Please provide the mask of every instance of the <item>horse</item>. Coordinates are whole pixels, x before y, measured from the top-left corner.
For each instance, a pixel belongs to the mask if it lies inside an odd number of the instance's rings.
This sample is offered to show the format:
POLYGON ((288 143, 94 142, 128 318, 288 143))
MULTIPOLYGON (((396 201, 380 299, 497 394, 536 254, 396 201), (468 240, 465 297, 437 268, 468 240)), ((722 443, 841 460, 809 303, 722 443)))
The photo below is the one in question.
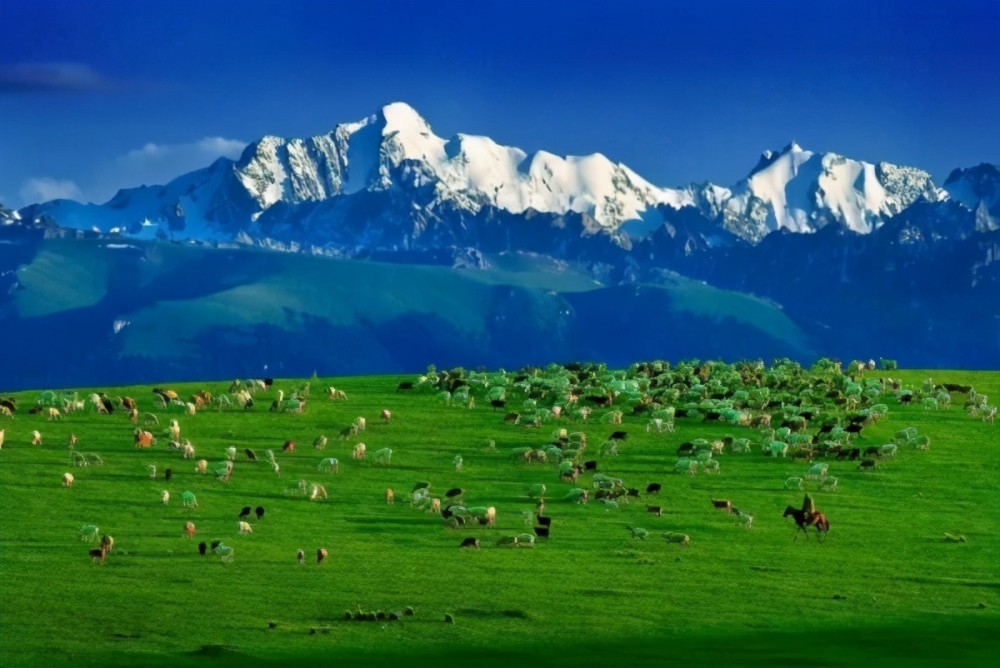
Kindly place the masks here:
POLYGON ((808 526, 815 526, 818 532, 817 539, 822 541, 822 537, 829 532, 829 522, 825 515, 821 512, 809 513, 805 510, 796 508, 792 506, 786 506, 783 517, 792 516, 796 523, 797 527, 795 535, 796 541, 799 528, 808 536, 808 526))

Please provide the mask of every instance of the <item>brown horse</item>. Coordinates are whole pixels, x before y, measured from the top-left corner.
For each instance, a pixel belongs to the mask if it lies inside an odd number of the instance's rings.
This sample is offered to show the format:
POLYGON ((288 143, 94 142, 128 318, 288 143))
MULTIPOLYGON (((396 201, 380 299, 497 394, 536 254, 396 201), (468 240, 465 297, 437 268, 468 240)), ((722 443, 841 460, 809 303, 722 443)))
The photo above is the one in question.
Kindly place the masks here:
POLYGON ((795 540, 797 540, 799 529, 808 536, 808 526, 815 526, 817 530, 817 539, 820 540, 829 532, 829 522, 825 515, 820 512, 810 513, 805 510, 787 506, 782 517, 792 516, 796 523, 797 527, 795 535, 795 540))

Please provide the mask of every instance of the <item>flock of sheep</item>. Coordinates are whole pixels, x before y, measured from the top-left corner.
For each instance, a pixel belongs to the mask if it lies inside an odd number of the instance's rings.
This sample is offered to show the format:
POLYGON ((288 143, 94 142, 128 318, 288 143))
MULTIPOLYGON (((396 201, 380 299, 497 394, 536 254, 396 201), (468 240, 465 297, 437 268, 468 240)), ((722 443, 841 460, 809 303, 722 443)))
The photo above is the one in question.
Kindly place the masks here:
MULTIPOLYGON (((519 465, 552 467, 552 481, 572 486, 554 500, 582 504, 597 501, 607 513, 620 510, 633 499, 656 496, 663 487, 658 481, 634 488, 612 473, 617 456, 628 446, 629 425, 641 424, 656 439, 677 439, 690 425, 711 422, 725 424, 733 434, 717 439, 693 438, 678 445, 672 470, 683 475, 720 475, 723 454, 801 460, 804 474, 784 479, 783 490, 802 490, 810 483, 825 491, 836 491, 839 480, 829 474, 831 460, 857 461, 858 470, 871 471, 903 449, 926 450, 931 441, 911 428, 898 430, 892 442, 858 448, 863 429, 887 417, 890 403, 918 403, 930 411, 950 404, 954 394, 964 395, 967 414, 992 423, 997 409, 971 387, 935 385, 929 378, 920 388, 908 389, 892 379, 875 377, 872 364, 852 365, 845 374, 834 364, 819 364, 808 370, 786 359, 767 367, 760 363, 646 363, 616 372, 599 365, 558 365, 516 372, 433 371, 399 385, 397 392, 423 393, 428 401, 474 409, 478 403, 508 429, 535 429, 538 445, 510 449, 510 460, 519 465)), ((139 399, 92 393, 83 401, 74 393, 42 392, 27 412, 53 423, 78 411, 127 416, 135 449, 165 448, 194 463, 193 472, 228 485, 238 478, 237 460, 266 462, 278 479, 282 471, 273 448, 261 452, 228 445, 217 463, 197 458, 197 446, 183 436, 182 419, 210 410, 253 410, 258 393, 271 389, 272 380, 235 381, 219 397, 203 391, 184 400, 174 390, 155 388, 150 412, 139 413, 139 399)), ((498 510, 495 505, 464 505, 465 489, 453 487, 438 496, 427 482, 419 482, 405 494, 409 507, 440 516, 442 525, 451 529, 496 527, 498 510)), ((521 513, 528 532, 498 536, 495 545, 522 548, 552 537, 552 518, 545 514, 548 486, 534 483, 523 495, 535 508, 521 513)), ((70 434, 68 446, 74 470, 61 473, 61 485, 69 490, 87 467, 104 465, 101 456, 77 450, 77 436, 70 434)), ((270 411, 297 415, 308 409, 309 383, 288 394, 279 389, 270 403, 270 411)), ((369 453, 363 441, 349 443, 353 462, 384 467, 392 466, 393 448, 386 446, 369 453)), ((114 547, 114 538, 87 523, 78 536, 88 542, 100 538, 100 547, 88 550, 90 557, 102 565, 114 547)), ((329 498, 325 485, 301 479, 284 489, 285 495, 319 501, 329 498)), ((730 499, 708 499, 742 526, 751 530, 755 514, 735 507, 730 499)), ((212 551, 224 564, 234 561, 235 549, 219 540, 199 544, 200 555, 212 551)), ((13 439, 40 448, 44 443, 40 428, 15 435, 12 428, 0 429, 0 450, 9 429, 13 439)), ((360 439, 366 432, 368 419, 360 415, 338 433, 341 440, 360 439)), ((325 455, 315 466, 317 474, 336 475, 342 471, 338 457, 325 455)), ((253 534, 248 505, 234 522, 237 535, 253 534)), ((666 542, 686 547, 692 541, 687 531, 662 531, 666 542)), ((0 398, 2 413, 13 420, 20 408, 12 398, 0 398)), ((181 506, 194 511, 200 506, 194 493, 185 489, 180 495, 181 506)), ((148 464, 149 478, 172 481, 173 466, 159 472, 154 464, 148 464)), ((650 530, 629 524, 625 527, 634 540, 647 540, 650 530)), ((191 540, 199 533, 193 519, 183 525, 182 535, 191 540)), ((463 548, 480 548, 480 538, 467 536, 456 542, 463 548)), ((347 401, 347 394, 329 386, 326 401, 347 401)), ((322 434, 312 441, 314 451, 325 451, 329 440, 322 434)), ((455 474, 461 473, 465 457, 457 452, 451 460, 455 474)), ((648 515, 662 518, 663 505, 645 504, 648 515)), ((383 426, 392 423, 393 412, 384 408, 378 416, 383 426)), ((384 488, 385 504, 394 505, 398 491, 384 488)), ((316 563, 322 563, 329 552, 323 546, 316 550, 316 563)), ((295 452, 295 442, 287 439, 281 447, 283 453, 295 452)), ((172 493, 163 488, 159 502, 169 506, 172 493)), ((305 563, 305 550, 294 550, 297 563, 305 563)), ((264 519, 263 505, 255 510, 257 521, 264 519)))

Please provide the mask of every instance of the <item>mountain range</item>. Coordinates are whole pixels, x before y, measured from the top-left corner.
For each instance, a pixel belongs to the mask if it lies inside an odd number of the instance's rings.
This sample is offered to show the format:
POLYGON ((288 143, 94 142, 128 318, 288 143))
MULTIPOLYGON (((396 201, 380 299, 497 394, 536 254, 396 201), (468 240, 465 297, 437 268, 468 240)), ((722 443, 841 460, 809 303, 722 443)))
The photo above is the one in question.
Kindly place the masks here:
MULTIPOLYGON (((707 183, 675 188, 658 186, 602 155, 560 157, 542 150, 532 154, 475 135, 440 138, 412 107, 397 102, 358 122, 341 124, 327 134, 305 139, 263 138, 249 145, 235 162, 225 158, 162 185, 125 189, 102 206, 58 199, 0 213, 0 318, 29 346, 55 324, 92 333, 93 374, 120 382, 182 376, 210 354, 215 375, 260 375, 261 368, 366 372, 415 370, 429 363, 508 366, 582 357, 625 363, 645 357, 893 357, 910 366, 996 368, 1000 361, 1000 270, 1000 169, 990 164, 954 170, 940 187, 925 170, 810 151, 793 142, 780 151, 765 151, 744 180, 730 187, 707 183), (254 342, 267 327, 267 341, 303 330, 306 321, 356 352, 350 363, 320 344, 281 354, 280 346, 263 356, 254 342), (149 347, 134 325, 168 309, 179 332, 149 347), (249 292, 281 312, 240 317, 236 330, 216 313, 236 311, 249 292), (196 266, 205 287, 173 290, 161 277, 180 273, 196 266), (232 355, 205 342, 221 336, 248 342, 232 355), (296 273, 309 274, 309 299, 288 288, 306 280, 296 273), (355 274, 381 287, 383 297, 358 286, 355 274), (334 293, 346 306, 334 315, 325 301, 334 293), (463 312, 452 308, 456 291, 469 299, 463 312), (383 303, 377 317, 366 312, 365 299, 383 303), (198 323, 197 333, 185 338, 185 319, 198 323), (390 297, 430 282, 406 300, 390 297), (89 266, 95 275, 81 275, 68 264, 89 266), (341 282, 327 285, 322 266, 341 282), (425 346, 411 345, 416 326, 425 346), (144 280, 157 289, 142 293, 144 280)), ((22 385, 79 382, 64 369, 41 377, 17 355, 6 351, 22 385)))

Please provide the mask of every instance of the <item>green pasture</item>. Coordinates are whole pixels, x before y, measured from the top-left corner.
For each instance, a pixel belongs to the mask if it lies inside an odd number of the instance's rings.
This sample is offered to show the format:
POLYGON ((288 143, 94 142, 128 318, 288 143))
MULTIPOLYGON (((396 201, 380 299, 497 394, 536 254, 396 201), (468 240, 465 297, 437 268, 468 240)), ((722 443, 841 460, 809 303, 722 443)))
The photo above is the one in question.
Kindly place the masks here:
MULTIPOLYGON (((306 381, 281 379, 256 397, 253 411, 203 409, 193 416, 156 408, 150 386, 94 389, 137 399, 140 411, 158 416, 155 447, 137 450, 125 411, 97 416, 91 406, 53 421, 28 411, 41 392, 19 392, 14 419, 0 418, 5 433, 0 458, 0 666, 225 666, 274 665, 319 658, 335 665, 756 666, 980 666, 1000 660, 1000 426, 966 414, 956 393, 952 407, 933 410, 885 396, 889 417, 865 429, 859 446, 888 444, 897 430, 912 426, 932 439, 927 452, 904 448, 866 473, 854 462, 829 460, 829 474, 840 480, 835 492, 806 487, 832 524, 827 540, 798 537, 782 510, 802 503, 803 493, 782 487, 787 477, 806 475, 806 462, 725 452, 719 475, 673 473, 677 446, 684 440, 758 435, 750 428, 678 418, 675 433, 646 433, 647 418, 626 413, 622 425, 610 425, 596 409, 588 421, 550 420, 538 427, 509 424, 480 393, 476 408, 443 404, 433 392, 395 390, 407 377, 313 378, 303 414, 268 412, 278 389, 289 395, 306 381), (587 433, 587 459, 636 489, 659 481, 663 492, 612 509, 595 500, 583 505, 560 500, 573 486, 558 479, 557 464, 519 461, 510 456, 515 447, 544 446, 559 427, 587 433), (496 506, 497 526, 447 529, 438 516, 410 506, 408 495, 417 481, 428 481, 434 495, 461 486, 467 506, 496 506), (526 489, 537 482, 547 484, 545 513, 552 518, 551 537, 530 548, 498 548, 497 538, 529 532, 523 513, 534 508, 526 489), (224 461, 228 445, 239 450, 229 483, 195 473, 195 462, 168 448, 167 423, 172 416, 210 467, 224 461), (92 561, 78 534, 83 524, 95 524, 116 543, 103 566, 92 561), (248 536, 236 531, 240 508, 263 505, 267 512, 248 536), (216 539, 234 548, 233 563, 198 554, 197 543, 216 539), (755 518, 750 531, 710 503, 725 498, 755 518), (345 621, 345 612, 405 611, 400 621, 345 621), (291 493, 300 479, 326 486, 329 499, 313 501, 291 493), (616 456, 598 456, 600 443, 619 428, 630 435, 616 456), (71 466, 70 433, 78 436, 75 450, 101 457, 104 465, 71 466), (337 435, 359 415, 367 419, 367 430, 345 440, 337 435), (370 454, 386 446, 393 451, 390 465, 376 466, 370 454), (339 458, 339 475, 317 470, 321 458, 339 458), (663 540, 666 531, 690 535, 687 548, 663 540), (181 507, 183 490, 197 494, 198 508, 181 507), (350 451, 361 440, 370 457, 355 462, 350 451), (468 536, 480 538, 482 549, 458 549, 468 536), (328 385, 346 392, 347 400, 328 400, 328 385), (650 531, 646 541, 632 538, 628 525, 650 531), (280 465, 280 478, 265 461, 270 448, 280 465), (322 452, 311 446, 321 433, 330 439, 322 452), (198 526, 194 539, 183 536, 187 520, 198 526), (60 484, 67 470, 76 478, 71 489, 60 484), (646 512, 646 503, 663 506, 661 517, 646 512), (31 446, 31 431, 39 430, 44 444, 31 446), (965 536, 965 542, 945 542, 944 533, 965 536), (250 464, 243 449, 254 449, 260 461, 250 464), (328 549, 328 559, 317 565, 316 549, 328 549), (385 488, 395 490, 395 504, 385 504, 385 488), (388 425, 378 418, 383 408, 393 411, 388 425), (306 564, 295 563, 299 548, 306 551, 306 564)), ((972 385, 995 405, 1000 397, 1000 372, 892 371, 913 389, 924 379, 972 385)), ((186 398, 196 391, 227 392, 228 381, 167 386, 186 398)), ((508 395, 508 411, 523 399, 508 395)), ((576 484, 591 488, 589 472, 576 484)), ((85 400, 91 388, 75 388, 85 400)))

